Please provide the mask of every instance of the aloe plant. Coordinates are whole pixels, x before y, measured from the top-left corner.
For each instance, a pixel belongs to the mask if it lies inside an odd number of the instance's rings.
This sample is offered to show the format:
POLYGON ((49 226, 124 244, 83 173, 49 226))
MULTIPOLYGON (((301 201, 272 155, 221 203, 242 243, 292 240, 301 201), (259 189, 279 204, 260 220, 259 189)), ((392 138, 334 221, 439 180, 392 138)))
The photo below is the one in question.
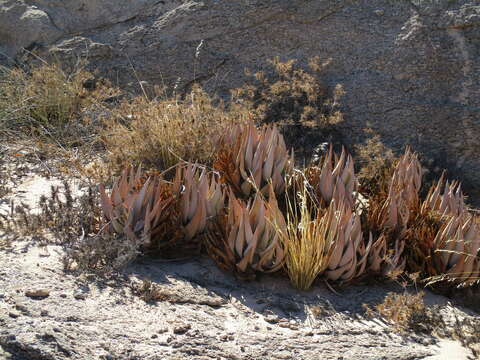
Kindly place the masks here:
POLYGON ((272 125, 257 129, 252 122, 245 125, 239 125, 232 130, 230 134, 224 137, 223 146, 214 165, 216 169, 220 171, 225 181, 234 188, 237 194, 247 197, 258 191, 267 196, 269 192, 268 188, 271 182, 275 194, 281 194, 285 189, 285 176, 292 171, 294 162, 293 153, 288 152, 283 138, 276 126, 272 125))
POLYGON ((361 228, 360 218, 353 212, 349 205, 342 203, 338 205, 332 201, 326 214, 326 226, 329 235, 327 236, 332 238, 333 248, 325 273, 326 278, 333 281, 348 282, 361 275, 365 272, 367 261, 371 246, 370 241, 365 245, 361 228))
POLYGON ((437 184, 431 187, 427 196, 423 203, 422 211, 426 211, 428 209, 439 212, 441 216, 458 215, 466 213, 465 199, 461 189, 461 185, 457 180, 450 183, 445 178, 445 173, 443 173, 437 184))
POLYGON ((398 273, 404 270, 406 263, 406 259, 403 255, 409 222, 413 215, 420 207, 419 191, 421 186, 422 169, 417 155, 408 147, 396 166, 385 198, 383 194, 378 194, 370 200, 367 216, 367 225, 371 233, 370 235, 374 240, 368 262, 368 267, 370 271, 386 275, 390 273, 398 273))
POLYGON ((102 210, 107 222, 107 230, 127 237, 145 248, 149 248, 161 245, 159 241, 171 224, 174 216, 174 198, 169 185, 159 175, 146 178, 139 167, 136 171, 126 168, 114 183, 110 195, 107 194, 103 185, 99 186, 102 210))
POLYGON ((469 285, 480 280, 480 227, 476 219, 471 215, 458 214, 460 215, 450 217, 448 221, 445 221, 434 240, 434 261, 436 268, 438 274, 444 274, 447 278, 461 285, 469 285))
POLYGON ((184 164, 177 166, 176 173, 173 185, 174 193, 178 196, 180 204, 180 212, 182 220, 182 225, 186 240, 190 240, 205 230, 207 224, 207 220, 217 215, 223 208, 225 204, 225 194, 220 184, 216 179, 215 174, 208 174, 206 168, 202 168, 194 164, 184 164))
POLYGON ((283 265, 286 258, 281 239, 281 234, 285 232, 286 226, 285 220, 279 209, 272 186, 270 186, 268 200, 265 200, 261 194, 257 193, 252 201, 245 202, 236 198, 234 194, 230 191, 226 213, 219 217, 215 229, 210 231, 208 235, 208 249, 221 268, 235 271, 241 274, 245 274, 257 272, 273 272, 279 270, 283 265))
POLYGON ((354 172, 354 164, 352 156, 346 153, 344 147, 339 158, 333 151, 332 145, 323 160, 321 167, 315 166, 311 166, 305 170, 305 176, 315 191, 319 200, 321 200, 325 207, 334 199, 337 203, 344 201, 353 208, 354 206, 354 192, 357 188, 358 182, 354 172))

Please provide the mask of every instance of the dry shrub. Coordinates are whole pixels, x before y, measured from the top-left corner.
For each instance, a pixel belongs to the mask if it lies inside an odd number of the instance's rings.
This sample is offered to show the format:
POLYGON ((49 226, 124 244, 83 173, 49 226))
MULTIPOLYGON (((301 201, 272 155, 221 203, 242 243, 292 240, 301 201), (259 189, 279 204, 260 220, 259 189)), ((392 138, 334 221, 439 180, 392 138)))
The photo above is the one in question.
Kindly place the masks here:
MULTIPOLYGON (((76 197, 70 184, 64 182, 63 187, 52 187, 50 195, 41 197, 36 207, 32 208, 25 204, 12 205, 8 214, 0 214, 0 233, 8 234, 12 238, 20 236, 30 236, 41 244, 58 244, 63 246, 65 250, 63 263, 66 270, 74 270, 82 272, 91 272, 104 273, 122 269, 140 254, 140 248, 139 243, 126 237, 110 235, 103 231, 104 222, 102 218, 99 195, 96 187, 90 187, 83 189, 81 194, 76 197)), ((8 237, 4 238, 0 237, 0 247, 4 245, 8 246, 11 241, 8 237)))
POLYGON ((419 272, 424 278, 428 274, 435 274, 434 265, 432 259, 435 238, 442 224, 439 214, 433 211, 426 211, 422 212, 418 209, 413 209, 407 228, 405 235, 405 256, 407 260, 407 269, 411 272, 419 272))
POLYGON ((95 188, 89 187, 83 190, 81 195, 75 197, 72 187, 69 183, 65 182, 62 187, 56 186, 51 186, 51 191, 49 196, 41 196, 38 203, 35 208, 31 208, 28 204, 21 203, 16 205, 12 200, 10 210, 7 214, 0 213, 0 231, 14 235, 33 236, 46 242, 60 243, 64 244, 71 240, 84 235, 91 235, 99 232, 101 221, 101 214, 99 204, 99 197, 95 188))
POLYGON ((106 120, 107 124, 107 130, 103 132, 103 139, 114 163, 122 164, 126 162, 137 164, 141 163, 161 169, 167 169, 182 160, 201 163, 207 165, 212 163, 220 136, 235 124, 243 122, 250 116, 249 112, 238 107, 232 107, 228 108, 220 102, 216 102, 199 88, 195 88, 183 101, 176 99, 155 100, 151 101, 139 96, 131 101, 123 102, 118 108, 111 112, 112 117, 106 120))
POLYGON ((65 248, 65 254, 63 258, 63 262, 65 270, 72 270, 80 272, 94 272, 102 274, 121 270, 134 260, 141 254, 140 245, 136 242, 126 237, 112 235, 103 232, 93 235, 73 238, 65 248))
POLYGON ((253 111, 261 122, 272 123, 270 122, 323 126, 333 124, 342 120, 342 116, 338 109, 338 102, 344 90, 338 84, 331 98, 328 93, 325 86, 320 81, 321 74, 330 62, 320 63, 318 56, 309 60, 309 72, 298 66, 296 60, 282 61, 277 57, 269 61, 273 68, 273 76, 267 76, 264 72, 259 72, 254 75, 254 79, 251 83, 233 91, 234 98, 246 105, 253 111))
POLYGON ((294 147, 297 160, 309 162, 319 145, 327 139, 338 139, 342 136, 333 126, 343 120, 339 102, 344 92, 342 86, 338 84, 332 90, 320 81, 330 62, 321 63, 318 57, 309 60, 309 68, 303 67, 294 59, 283 62, 276 58, 270 61, 271 69, 265 72, 256 73, 243 87, 232 91, 232 100, 236 103, 240 104, 253 112, 257 121, 261 123, 275 123, 279 125, 286 142, 288 148, 294 147))
POLYGON ((443 319, 437 314, 426 307, 423 300, 424 293, 420 292, 416 294, 411 294, 406 292, 402 294, 396 293, 388 293, 383 302, 375 306, 375 310, 370 309, 367 305, 364 305, 369 316, 377 314, 393 325, 401 333, 407 333, 411 331, 423 333, 430 333, 436 328, 444 324, 443 319))
POLYGON ((45 63, 29 70, 18 68, 9 69, 0 67, 0 135, 18 136, 23 135, 38 137, 49 142, 54 142, 63 146, 67 145, 77 145, 91 136, 94 131, 95 126, 94 122, 82 114, 88 107, 99 102, 115 94, 117 90, 113 89, 104 81, 96 82, 94 76, 79 66, 71 71, 65 71, 58 65, 45 63))
POLYGON ((8 165, 7 161, 8 157, 6 148, 4 149, 0 144, 0 199, 4 198, 7 195, 12 192, 12 188, 13 184, 11 183, 11 179, 13 175, 12 170, 8 165))
POLYGON ((364 144, 356 145, 355 150, 356 155, 355 160, 359 168, 357 175, 360 185, 360 192, 366 195, 378 194, 382 194, 386 196, 391 178, 398 160, 391 149, 386 146, 381 140, 378 134, 368 139, 364 144))
POLYGON ((438 305, 431 307, 427 307, 424 302, 424 292, 420 292, 416 294, 412 294, 405 291, 403 294, 397 293, 388 293, 383 302, 375 306, 375 309, 371 309, 368 305, 364 304, 367 316, 372 317, 378 315, 394 326, 399 333, 404 335, 408 335, 412 332, 438 336, 444 338, 455 339, 460 341, 465 347, 470 349, 475 357, 480 356, 480 320, 478 316, 474 316, 463 314, 459 318, 454 309, 450 309, 449 313, 453 312, 453 316, 444 317, 438 305))

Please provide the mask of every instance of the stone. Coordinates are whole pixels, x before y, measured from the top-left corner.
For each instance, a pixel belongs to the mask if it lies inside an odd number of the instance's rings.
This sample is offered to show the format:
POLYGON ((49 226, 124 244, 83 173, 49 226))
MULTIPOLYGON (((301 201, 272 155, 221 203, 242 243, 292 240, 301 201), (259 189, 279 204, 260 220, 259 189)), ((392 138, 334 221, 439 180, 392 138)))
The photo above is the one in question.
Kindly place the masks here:
POLYGON ((178 322, 178 323, 175 324, 173 329, 173 333, 179 335, 185 334, 187 331, 191 329, 191 325, 190 324, 178 322))
MULTIPOLYGON (((24 58, 26 48, 44 57, 75 63, 79 56, 88 57, 90 67, 99 70, 99 74, 140 93, 139 82, 146 81, 151 86, 166 84, 186 89, 195 75, 206 89, 226 96, 231 89, 242 85, 246 78, 244 67, 254 71, 267 69, 269 59, 277 55, 284 59, 297 58, 303 65, 313 55, 332 60, 324 75, 324 82, 330 89, 340 82, 346 92, 341 101, 345 121, 337 126, 347 147, 363 141, 369 136, 363 129, 370 128, 380 135, 383 142, 400 152, 407 143, 435 166, 448 168, 451 176, 459 178, 472 201, 480 202, 480 135, 480 61, 480 7, 477 0, 440 1, 322 0, 297 2, 289 0, 241 1, 190 0, 181 1, 129 0, 0 0, 0 63, 11 65, 24 58), (199 43, 204 43, 195 58, 199 43)), ((318 139, 319 144, 328 139, 318 139)))
POLYGON ((18 318, 20 315, 21 314, 15 311, 10 311, 9 314, 10 317, 16 319, 14 318, 18 318))
POLYGON ((50 295, 50 291, 48 289, 42 288, 35 288, 37 289, 32 289, 26 290, 25 295, 28 297, 36 299, 39 299, 48 297, 50 295))
POLYGON ((85 292, 81 291, 76 291, 73 296, 77 300, 85 300, 87 298, 87 294, 85 292))

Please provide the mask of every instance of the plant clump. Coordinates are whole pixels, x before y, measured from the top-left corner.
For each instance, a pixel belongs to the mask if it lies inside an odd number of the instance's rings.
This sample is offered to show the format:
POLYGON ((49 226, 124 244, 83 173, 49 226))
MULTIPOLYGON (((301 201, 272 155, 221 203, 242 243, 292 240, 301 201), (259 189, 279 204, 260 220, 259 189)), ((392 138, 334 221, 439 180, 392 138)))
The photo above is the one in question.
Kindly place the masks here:
POLYGON ((342 117, 338 107, 343 91, 340 85, 336 87, 333 98, 329 97, 325 87, 320 80, 320 75, 329 65, 328 61, 321 63, 318 56, 309 60, 309 72, 299 66, 295 60, 282 61, 277 57, 270 61, 273 69, 273 76, 267 76, 262 72, 255 73, 253 82, 233 91, 234 98, 253 110, 262 123, 284 123, 320 126, 327 126, 342 121, 342 117))
POLYGON ((279 209, 272 186, 270 186, 268 200, 264 199, 260 193, 256 194, 252 201, 246 203, 230 192, 227 212, 219 217, 216 225, 208 235, 208 250, 221 268, 232 270, 246 276, 257 271, 264 272, 274 272, 280 270, 284 264, 285 258, 285 251, 283 247, 281 236, 286 230, 286 224, 283 215, 279 209))
MULTIPOLYGON (((458 286, 470 286, 480 281, 480 219, 469 212, 459 182, 448 182, 444 174, 423 199, 422 186, 423 171, 417 154, 409 148, 397 159, 375 137, 365 147, 357 149, 363 169, 356 173, 354 158, 344 147, 338 155, 331 146, 317 164, 295 169, 294 150, 288 148, 281 128, 282 124, 322 127, 338 118, 336 98, 329 100, 324 89, 314 76, 298 68, 293 61, 283 63, 276 59, 273 64, 280 77, 272 81, 258 73, 256 88, 245 88, 235 94, 237 102, 227 106, 196 87, 183 98, 149 100, 144 97, 124 100, 117 109, 105 108, 102 135, 108 157, 123 172, 88 192, 93 201, 82 201, 83 207, 77 207, 69 190, 65 188, 65 201, 53 190, 51 199, 41 198, 41 216, 32 216, 31 208, 12 205, 11 216, 16 213, 15 223, 1 219, 0 230, 19 224, 25 229, 38 229, 42 222, 54 230, 67 231, 80 239, 72 245, 70 268, 103 268, 111 260, 117 268, 145 252, 164 256, 182 252, 205 251, 223 269, 245 278, 252 278, 258 273, 285 272, 295 287, 306 290, 318 279, 343 285, 369 277, 394 278, 406 271, 418 273, 421 281, 431 284, 437 282, 458 286), (73 209, 89 209, 92 218, 82 219, 73 209), (73 222, 65 220, 71 215, 73 222)), ((7 81, 0 90, 0 105, 2 132, 31 129, 61 136, 83 110, 106 94, 84 87, 87 73, 68 74, 53 67, 46 67, 28 74, 12 69, 5 77, 22 84, 23 93, 7 81), (21 112, 21 122, 10 117, 21 112)))
POLYGON ((253 123, 240 125, 223 138, 218 157, 213 167, 220 172, 222 180, 233 188, 237 194, 247 197, 258 191, 267 196, 271 184, 276 195, 285 192, 285 177, 292 171, 294 162, 293 153, 289 154, 282 136, 275 126, 266 126, 259 130, 253 123))
POLYGON ((459 285, 469 285, 478 281, 480 239, 477 220, 466 212, 458 184, 445 185, 445 192, 441 194, 443 179, 430 192, 423 202, 420 197, 422 169, 417 155, 408 148, 395 164, 390 177, 362 202, 352 157, 343 149, 339 157, 330 148, 320 165, 303 170, 293 169, 293 159, 287 150, 281 135, 274 126, 255 127, 252 122, 235 128, 224 136, 217 150, 214 166, 217 172, 208 173, 205 167, 190 163, 179 163, 172 183, 128 170, 115 183, 109 199, 101 187, 104 213, 117 233, 140 241, 146 249, 152 241, 163 243, 167 233, 170 248, 181 248, 180 243, 204 248, 222 269, 230 271, 248 279, 259 272, 272 272, 285 269, 293 285, 301 289, 308 289, 318 277, 340 284, 345 284, 367 276, 396 277, 406 270, 418 272, 424 281, 428 276, 444 276, 459 285))
POLYGON ((94 75, 79 67, 68 72, 55 64, 44 63, 40 66, 30 69, 15 68, 11 69, 0 67, 0 136, 27 136, 36 138, 63 146, 77 146, 82 143, 89 142, 96 132, 96 123, 83 114, 93 105, 100 103, 118 93, 106 80, 96 81, 94 75), (85 85, 89 83, 96 83, 93 87, 85 85))
POLYGON ((236 125, 246 122, 251 116, 248 110, 238 107, 227 107, 216 101, 199 88, 194 88, 190 94, 183 100, 177 99, 157 99, 151 100, 141 97, 123 101, 118 108, 110 111, 104 121, 106 128, 102 133, 102 138, 112 162, 122 166, 126 163, 144 164, 146 166, 162 170, 169 169, 181 161, 196 162, 206 165, 211 165, 215 158, 219 141, 223 134, 236 125))

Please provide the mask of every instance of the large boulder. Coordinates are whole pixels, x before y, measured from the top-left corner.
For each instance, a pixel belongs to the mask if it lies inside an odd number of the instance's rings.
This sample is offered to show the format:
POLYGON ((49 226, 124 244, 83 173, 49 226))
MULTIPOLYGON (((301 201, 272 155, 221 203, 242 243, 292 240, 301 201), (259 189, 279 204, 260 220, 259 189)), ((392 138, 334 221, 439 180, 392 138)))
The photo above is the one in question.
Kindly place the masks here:
POLYGON ((275 56, 303 61, 313 56, 332 59, 332 64, 324 75, 326 84, 342 83, 347 94, 342 98, 345 117, 342 127, 348 141, 357 142, 365 137, 364 128, 370 128, 380 134, 385 143, 397 149, 408 143, 441 166, 449 167, 451 176, 461 178, 474 198, 480 199, 480 10, 477 0, 444 1, 440 0, 303 0, 248 0, 230 1, 208 0, 47 0, 0 0, 0 53, 4 63, 11 62, 22 54, 23 47, 65 61, 88 55, 91 65, 121 84, 137 84, 139 79, 152 84, 177 84, 181 87, 187 86, 195 76, 207 89, 223 93, 245 81, 244 69, 261 70, 267 67, 267 60, 275 56), (203 39, 203 44, 196 59, 196 49, 203 39))

